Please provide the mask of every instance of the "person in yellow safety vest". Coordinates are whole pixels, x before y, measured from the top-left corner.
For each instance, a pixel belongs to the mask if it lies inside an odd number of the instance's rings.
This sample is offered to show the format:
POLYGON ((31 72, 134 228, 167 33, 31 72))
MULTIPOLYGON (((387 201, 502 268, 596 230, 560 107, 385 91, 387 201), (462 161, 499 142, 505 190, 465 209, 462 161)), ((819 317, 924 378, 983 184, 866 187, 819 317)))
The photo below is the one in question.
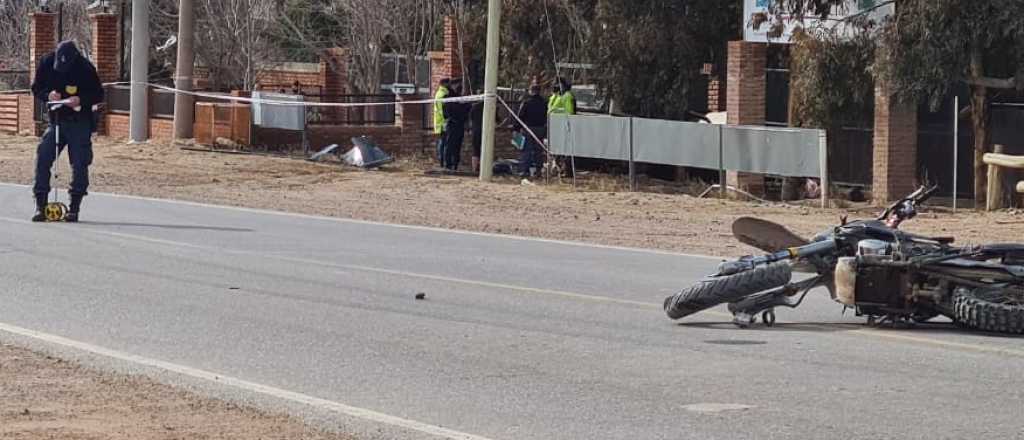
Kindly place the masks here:
POLYGON ((444 133, 446 122, 443 110, 443 103, 439 101, 446 98, 450 95, 450 79, 444 77, 440 82, 434 97, 435 101, 433 104, 433 115, 434 133, 438 136, 437 145, 437 156, 440 166, 444 166, 444 153, 445 133, 444 133))
POLYGON ((548 114, 559 114, 576 115, 576 110, 575 97, 571 90, 571 84, 565 78, 559 77, 554 93, 549 99, 548 104, 548 114))

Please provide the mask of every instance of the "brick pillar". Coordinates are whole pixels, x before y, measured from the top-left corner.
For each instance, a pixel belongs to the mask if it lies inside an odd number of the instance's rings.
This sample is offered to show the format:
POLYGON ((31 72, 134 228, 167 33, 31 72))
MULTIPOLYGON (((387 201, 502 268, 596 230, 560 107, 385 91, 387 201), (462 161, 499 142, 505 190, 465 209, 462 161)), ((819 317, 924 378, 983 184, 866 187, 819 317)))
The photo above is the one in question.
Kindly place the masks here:
POLYGON ((443 52, 444 56, 442 71, 442 76, 454 79, 463 77, 463 64, 468 64, 468 59, 463 57, 463 50, 468 50, 464 41, 461 49, 459 42, 459 35, 457 23, 454 17, 446 16, 444 20, 444 48, 443 52))
POLYGON ((30 14, 30 31, 29 35, 30 55, 30 71, 34 73, 42 57, 56 49, 56 23, 57 15, 53 13, 44 13, 38 12, 30 14))
POLYGON ((319 72, 324 95, 342 95, 348 93, 349 89, 348 76, 348 50, 344 48, 333 48, 327 50, 325 55, 321 59, 319 72))
POLYGON ((100 80, 105 83, 117 81, 120 76, 120 51, 119 36, 120 28, 117 14, 107 13, 90 14, 92 29, 92 60, 95 65, 100 80))
MULTIPOLYGON (((727 121, 729 125, 765 125, 766 93, 767 44, 742 41, 731 41, 728 45, 728 68, 726 90, 727 121)), ((764 176, 730 171, 727 174, 727 184, 745 190, 755 195, 764 195, 764 176)))
MULTIPOLYGON (((101 83, 116 82, 120 77, 120 43, 119 39, 120 25, 118 15, 109 13, 90 14, 92 29, 91 56, 101 83)), ((97 133, 101 135, 107 135, 106 111, 100 113, 97 133)))
POLYGON ((890 89, 879 81, 875 89, 875 112, 873 154, 873 201, 880 206, 896 200, 914 191, 917 178, 917 147, 918 117, 916 106, 895 99, 890 89))

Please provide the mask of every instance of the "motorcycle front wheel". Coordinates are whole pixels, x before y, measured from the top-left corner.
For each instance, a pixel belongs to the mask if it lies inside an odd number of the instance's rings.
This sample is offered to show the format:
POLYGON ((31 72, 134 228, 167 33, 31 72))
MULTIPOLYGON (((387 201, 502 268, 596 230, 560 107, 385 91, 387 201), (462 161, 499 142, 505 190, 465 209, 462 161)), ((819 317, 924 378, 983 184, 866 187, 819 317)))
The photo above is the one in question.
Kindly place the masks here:
POLYGON ((955 321, 968 328, 985 331, 1012 334, 1024 334, 1024 290, 999 287, 987 287, 966 291, 959 291, 953 297, 955 321))
POLYGON ((792 279, 792 268, 790 264, 785 262, 756 267, 755 269, 727 276, 713 278, 700 282, 666 298, 663 306, 666 313, 670 319, 676 320, 724 303, 731 303, 753 294, 786 285, 792 279))

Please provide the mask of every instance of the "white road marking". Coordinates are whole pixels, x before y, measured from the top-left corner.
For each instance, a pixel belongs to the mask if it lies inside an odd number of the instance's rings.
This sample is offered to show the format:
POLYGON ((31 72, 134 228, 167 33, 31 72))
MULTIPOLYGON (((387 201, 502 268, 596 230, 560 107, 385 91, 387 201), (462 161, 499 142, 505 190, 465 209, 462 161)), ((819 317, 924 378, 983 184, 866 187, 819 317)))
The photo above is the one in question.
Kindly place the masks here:
MULTIPOLYGON (((660 250, 595 244, 580 242, 510 235, 421 226, 397 224, 345 218, 322 216, 260 209, 211 204, 170 199, 162 199, 111 193, 89 192, 93 195, 100 195, 108 197, 207 208, 308 219, 341 223, 376 226, 400 229, 475 236, 511 240, 543 243, 640 253, 686 257, 722 261, 723 257, 673 252, 660 250)), ((0 182, 0 186, 28 189, 31 186, 0 182)))
POLYGON ((389 425, 446 439, 469 440, 492 440, 488 438, 422 422, 389 415, 371 410, 248 381, 217 373, 123 352, 11 325, 0 323, 0 331, 39 340, 44 342, 144 366, 156 368, 189 377, 220 384, 276 398, 311 406, 344 415, 376 423, 389 425))

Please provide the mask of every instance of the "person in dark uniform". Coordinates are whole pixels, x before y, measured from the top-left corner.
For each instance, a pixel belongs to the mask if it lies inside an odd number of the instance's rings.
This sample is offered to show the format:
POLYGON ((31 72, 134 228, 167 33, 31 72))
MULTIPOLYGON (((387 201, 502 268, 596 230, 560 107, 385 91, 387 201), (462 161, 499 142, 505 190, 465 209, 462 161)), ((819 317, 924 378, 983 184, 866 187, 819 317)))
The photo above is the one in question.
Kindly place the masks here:
POLYGON ((541 87, 534 83, 529 90, 529 96, 521 105, 517 113, 518 118, 526 125, 516 123, 516 128, 524 137, 524 142, 520 158, 520 168, 519 172, 521 177, 532 177, 531 168, 538 169, 543 165, 543 146, 538 143, 534 136, 541 139, 546 138, 547 114, 547 104, 541 94, 541 87))
MULTIPOLYGON (((466 103, 460 102, 447 102, 443 104, 443 114, 445 121, 444 161, 443 166, 450 171, 457 171, 461 160, 461 152, 465 134, 466 123, 468 118, 468 108, 466 103)), ((454 98, 462 95, 460 87, 453 85, 449 97, 454 98)))
POLYGON ((58 144, 61 149, 67 147, 72 170, 69 192, 71 199, 66 221, 76 223, 83 197, 87 194, 89 184, 88 167, 92 164, 93 155, 91 139, 96 127, 93 115, 93 106, 103 101, 104 93, 94 65, 80 53, 74 42, 66 41, 60 43, 55 51, 44 56, 38 66, 32 86, 32 92, 36 99, 45 102, 69 100, 59 108, 51 111, 48 107, 50 123, 37 148, 35 180, 33 189, 37 210, 31 221, 45 221, 44 209, 50 190, 51 167, 56 159, 58 144), (60 139, 56 139, 55 124, 60 126, 60 139))

